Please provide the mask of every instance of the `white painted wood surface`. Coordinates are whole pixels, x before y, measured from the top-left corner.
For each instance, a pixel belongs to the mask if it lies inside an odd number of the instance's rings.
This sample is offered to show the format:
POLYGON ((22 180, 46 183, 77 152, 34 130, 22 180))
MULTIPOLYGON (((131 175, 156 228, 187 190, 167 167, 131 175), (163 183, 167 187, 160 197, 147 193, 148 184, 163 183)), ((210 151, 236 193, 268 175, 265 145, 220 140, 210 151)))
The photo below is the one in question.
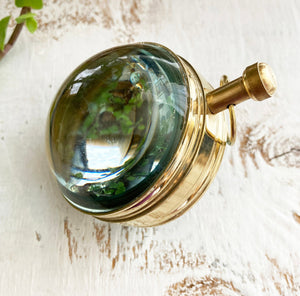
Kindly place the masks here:
MULTIPOLYGON (((13 49, 0 64, 0 295, 232 295, 300 295, 300 121, 299 80, 300 58, 300 2, 296 0, 277 0, 175 1, 101 0, 67 1, 46 1, 44 9, 39 12, 39 31, 32 35, 24 31, 13 49), (278 79, 278 90, 274 98, 260 103, 248 102, 237 107, 238 139, 236 145, 227 149, 219 173, 204 197, 186 214, 178 220, 160 227, 145 229, 112 225, 98 221, 71 208, 60 195, 48 169, 44 143, 46 117, 51 102, 59 86, 71 70, 88 57, 109 47, 133 41, 152 41, 164 44, 191 62, 213 85, 217 86, 220 75, 226 73, 231 78, 236 78, 246 66, 257 61, 265 61, 273 67, 278 79)), ((0 0, 0 19, 11 12, 17 17, 18 11, 13 8, 12 1, 0 0)))

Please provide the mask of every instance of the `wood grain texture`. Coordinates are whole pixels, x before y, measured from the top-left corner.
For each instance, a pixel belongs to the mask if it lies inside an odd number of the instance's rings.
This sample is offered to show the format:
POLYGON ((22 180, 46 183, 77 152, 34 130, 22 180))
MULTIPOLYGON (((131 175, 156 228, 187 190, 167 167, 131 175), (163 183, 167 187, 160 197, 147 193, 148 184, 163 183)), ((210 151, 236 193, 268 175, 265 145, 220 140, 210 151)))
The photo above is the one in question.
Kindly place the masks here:
MULTIPOLYGON (((300 177, 299 94, 300 2, 295 0, 197 1, 103 0, 65 1, 46 1, 44 9, 38 13, 39 31, 32 35, 24 31, 10 54, 0 64, 0 295, 210 295, 300 295, 300 177), (246 66, 257 61, 267 62, 273 67, 278 79, 278 90, 274 98, 260 103, 248 102, 236 108, 238 129, 238 139, 236 145, 227 149, 218 175, 202 200, 178 220, 160 227, 145 229, 104 223, 76 211, 68 205, 60 195, 48 168, 44 145, 46 117, 52 100, 61 83, 76 66, 90 56, 109 47, 136 41, 152 41, 164 44, 185 58, 216 87, 222 73, 235 79, 246 66)), ((0 19, 11 12, 17 17, 12 1, 0 0, 0 19)))

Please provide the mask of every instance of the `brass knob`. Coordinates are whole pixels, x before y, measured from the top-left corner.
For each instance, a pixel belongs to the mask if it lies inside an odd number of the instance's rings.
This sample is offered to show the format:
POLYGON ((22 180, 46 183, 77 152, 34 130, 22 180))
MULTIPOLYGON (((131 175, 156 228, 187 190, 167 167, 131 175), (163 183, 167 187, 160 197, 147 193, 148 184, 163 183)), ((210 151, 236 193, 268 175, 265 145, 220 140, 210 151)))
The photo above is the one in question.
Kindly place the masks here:
POLYGON ((255 99, 253 100, 261 101, 270 97, 274 94, 277 86, 276 79, 271 67, 264 63, 255 63, 255 64, 248 66, 244 71, 242 76, 210 92, 206 95, 209 111, 214 114, 223 111, 231 105, 235 105, 240 103, 250 98, 255 99))

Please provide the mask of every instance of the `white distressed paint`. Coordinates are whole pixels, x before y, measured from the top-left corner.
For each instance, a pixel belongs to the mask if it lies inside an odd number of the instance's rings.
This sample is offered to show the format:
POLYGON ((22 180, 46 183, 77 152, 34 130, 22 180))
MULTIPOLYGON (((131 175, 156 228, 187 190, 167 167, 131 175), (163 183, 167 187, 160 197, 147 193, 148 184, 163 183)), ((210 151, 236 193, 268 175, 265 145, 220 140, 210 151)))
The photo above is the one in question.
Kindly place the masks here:
MULTIPOLYGON (((300 215, 300 187, 299 152, 295 151, 269 161, 268 159, 299 147, 299 90, 300 6, 298 1, 263 1, 259 0, 235 1, 137 1, 135 6, 133 1, 77 1, 48 1, 40 15, 40 31, 32 35, 24 31, 15 47, 0 65, 0 295, 210 295, 300 295, 300 224, 293 213, 300 215), (82 61, 97 52, 128 41, 152 41, 162 43, 187 59, 210 81, 217 87, 220 74, 227 73, 231 79, 237 77, 246 66, 258 60, 268 62, 277 74, 279 88, 274 98, 261 103, 249 102, 236 108, 238 124, 238 140, 235 146, 227 149, 219 173, 203 199, 185 215, 172 223, 151 229, 138 229, 106 224, 75 211, 61 197, 49 172, 45 152, 44 142, 45 122, 50 104, 63 79, 82 61), (168 289, 173 284, 185 280, 180 294, 179 286, 168 289), (76 11, 81 21, 76 24, 76 11), (248 140, 242 135, 248 132, 248 140), (87 23, 94 17, 95 22, 87 23)), ((0 0, 0 19, 13 8, 9 1, 0 0)))

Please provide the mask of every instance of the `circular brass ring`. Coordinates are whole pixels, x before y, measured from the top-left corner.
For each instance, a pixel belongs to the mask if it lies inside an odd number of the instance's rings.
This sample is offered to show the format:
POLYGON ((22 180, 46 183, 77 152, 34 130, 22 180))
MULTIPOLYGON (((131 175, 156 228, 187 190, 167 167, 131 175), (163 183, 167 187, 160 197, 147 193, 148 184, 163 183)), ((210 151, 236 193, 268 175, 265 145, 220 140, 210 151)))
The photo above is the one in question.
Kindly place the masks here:
MULTIPOLYGON (((228 108, 229 112, 230 128, 230 135, 228 132, 227 140, 227 144, 232 145, 235 143, 236 139, 236 118, 235 114, 234 105, 229 105, 228 108)), ((222 86, 228 83, 229 81, 227 76, 225 75, 223 75, 220 80, 220 86, 222 86)))
POLYGON ((227 75, 223 75, 220 80, 220 86, 222 86, 228 83, 229 81, 227 75))
POLYGON ((228 109, 229 113, 230 125, 230 135, 228 132, 227 141, 227 142, 229 145, 233 145, 235 143, 236 139, 236 117, 234 107, 234 105, 229 105, 228 109))

